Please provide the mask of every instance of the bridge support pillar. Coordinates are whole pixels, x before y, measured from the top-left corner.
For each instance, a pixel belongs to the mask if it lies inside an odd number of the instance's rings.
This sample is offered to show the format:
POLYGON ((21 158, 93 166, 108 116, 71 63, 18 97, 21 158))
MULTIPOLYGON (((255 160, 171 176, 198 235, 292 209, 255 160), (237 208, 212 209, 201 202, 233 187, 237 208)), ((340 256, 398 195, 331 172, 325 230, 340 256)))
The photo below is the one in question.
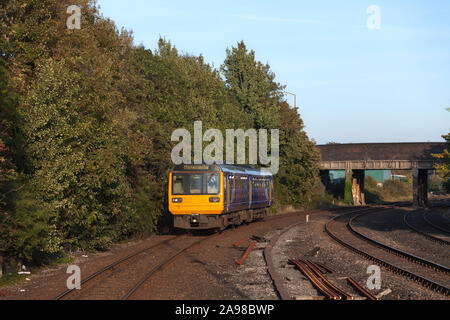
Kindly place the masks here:
POLYGON ((364 183, 365 181, 365 170, 346 170, 345 190, 344 195, 344 199, 346 202, 350 202, 354 205, 365 205, 364 183))
POLYGON ((364 182, 365 184, 365 170, 353 170, 352 181, 352 192, 353 204, 356 205, 365 205, 364 182))
POLYGON ((413 187, 413 205, 415 208, 424 207, 428 206, 428 169, 412 169, 413 187))
POLYGON ((330 181, 329 170, 320 170, 320 178, 321 182, 325 188, 325 191, 327 191, 329 187, 330 183, 330 181))

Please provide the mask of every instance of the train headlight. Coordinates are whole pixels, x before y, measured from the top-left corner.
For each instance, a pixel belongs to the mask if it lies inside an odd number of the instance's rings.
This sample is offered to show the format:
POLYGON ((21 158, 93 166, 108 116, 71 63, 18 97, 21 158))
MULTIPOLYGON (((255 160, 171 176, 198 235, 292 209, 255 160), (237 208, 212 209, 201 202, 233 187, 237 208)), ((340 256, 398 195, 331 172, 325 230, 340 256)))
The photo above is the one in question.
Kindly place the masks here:
POLYGON ((181 198, 172 198, 172 202, 175 203, 182 203, 183 201, 183 199, 181 198))
POLYGON ((210 203, 218 203, 220 202, 220 198, 218 197, 210 197, 209 200, 210 203))

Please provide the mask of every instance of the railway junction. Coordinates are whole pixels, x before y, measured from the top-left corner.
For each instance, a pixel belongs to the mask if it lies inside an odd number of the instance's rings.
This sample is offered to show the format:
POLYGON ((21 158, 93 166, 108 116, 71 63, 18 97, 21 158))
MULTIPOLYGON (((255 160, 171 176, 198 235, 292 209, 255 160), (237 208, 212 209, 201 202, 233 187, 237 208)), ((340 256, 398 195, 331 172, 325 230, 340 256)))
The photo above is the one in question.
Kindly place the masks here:
POLYGON ((180 299, 199 300, 279 299, 288 300, 402 300, 421 299, 442 300, 449 299, 450 289, 450 257, 449 253, 450 235, 450 211, 448 207, 449 199, 430 199, 429 209, 415 209, 408 203, 352 207, 326 210, 311 210, 278 215, 217 233, 211 232, 180 232, 157 236, 143 241, 121 245, 107 252, 98 253, 91 256, 79 255, 73 263, 81 267, 82 281, 81 290, 68 290, 66 286, 67 278, 67 265, 62 265, 37 272, 24 283, 0 290, 0 299, 13 300, 21 299, 100 300, 180 299), (370 269, 373 265, 380 268, 380 287, 369 288, 370 269))

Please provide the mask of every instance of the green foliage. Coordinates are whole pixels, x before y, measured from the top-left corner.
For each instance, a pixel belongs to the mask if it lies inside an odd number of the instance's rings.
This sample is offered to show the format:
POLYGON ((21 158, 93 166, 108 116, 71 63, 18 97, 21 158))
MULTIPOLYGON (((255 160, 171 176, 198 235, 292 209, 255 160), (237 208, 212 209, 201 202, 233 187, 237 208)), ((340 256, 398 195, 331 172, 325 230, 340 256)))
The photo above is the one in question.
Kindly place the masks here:
POLYGON ((4 287, 8 287, 16 284, 21 283, 27 278, 27 275, 18 275, 17 273, 13 273, 11 274, 7 274, 0 278, 0 288, 4 287))
POLYGON ((320 157, 319 153, 315 147, 314 143, 310 141, 303 129, 303 123, 296 108, 291 108, 285 101, 280 104, 280 168, 279 173, 275 176, 276 190, 276 194, 284 204, 291 204, 295 206, 300 206, 305 205, 311 201, 314 190, 319 182, 318 176, 319 170, 318 164, 320 157))
MULTIPOLYGON (((14 142, 13 138, 14 130, 13 124, 16 119, 15 115, 16 97, 12 91, 10 82, 11 74, 6 58, 6 56, 0 55, 0 250, 8 247, 8 243, 4 226, 7 222, 10 215, 8 205, 7 196, 15 191, 12 187, 14 182, 17 178, 17 173, 13 158, 13 153, 11 149, 14 142)), ((0 34, 3 35, 6 30, 6 19, 0 10, 0 34)), ((8 41, 4 36, 0 36, 0 53, 5 52, 8 47, 8 41)))
POLYGON ((442 154, 437 154, 433 155, 433 156, 441 161, 441 163, 437 164, 435 166, 437 174, 445 181, 443 185, 447 192, 448 193, 450 193, 450 133, 442 136, 446 141, 447 146, 442 154))
POLYGON ((277 114, 280 109, 279 102, 282 96, 283 87, 274 82, 275 75, 270 70, 270 65, 264 65, 255 59, 255 53, 252 49, 249 53, 245 44, 242 40, 237 46, 226 50, 227 56, 221 68, 222 73, 226 79, 226 85, 235 97, 243 111, 248 114, 252 120, 252 127, 257 129, 262 128, 279 128, 280 124, 277 114))
POLYGON ((383 192, 393 198, 397 198, 406 197, 410 196, 412 186, 406 182, 399 181, 395 180, 387 180, 383 185, 383 192))
POLYGON ((283 86, 275 82, 275 76, 268 65, 257 61, 253 51, 248 51, 243 41, 227 52, 227 57, 220 71, 206 63, 202 57, 182 54, 168 41, 161 39, 155 52, 133 45, 133 38, 125 31, 119 32, 113 22, 102 17, 92 0, 5 0, 0 5, 0 122, 0 190, 3 195, 0 199, 0 246, 19 259, 39 264, 62 258, 65 252, 79 248, 87 250, 107 248, 113 242, 155 232, 168 218, 166 207, 168 170, 171 166, 170 154, 175 143, 170 140, 173 130, 180 128, 192 129, 195 120, 203 121, 204 129, 260 128, 280 130, 280 170, 275 179, 277 204, 300 206, 308 203, 317 184, 319 153, 307 136, 297 109, 292 109, 283 99, 283 86), (82 6, 82 29, 69 31, 65 26, 67 6, 74 4, 82 6))
POLYGON ((14 194, 14 213, 8 226, 8 237, 11 242, 13 251, 17 253, 17 257, 25 261, 29 261, 37 264, 48 262, 49 258, 59 256, 63 251, 63 235, 58 229, 56 224, 57 220, 57 213, 40 200, 36 198, 33 190, 23 189, 19 192, 14 194))
POLYGON ((394 180, 386 180, 383 184, 383 186, 378 187, 378 183, 372 176, 366 176, 365 180, 365 184, 366 202, 371 203, 388 202, 406 200, 410 198, 412 193, 412 183, 410 182, 394 180))
POLYGON ((344 198, 344 202, 348 204, 352 203, 353 199, 352 196, 352 183, 350 181, 346 181, 345 184, 344 198))
POLYGON ((371 176, 366 176, 365 179, 365 189, 374 190, 376 190, 377 186, 378 183, 376 179, 371 176))

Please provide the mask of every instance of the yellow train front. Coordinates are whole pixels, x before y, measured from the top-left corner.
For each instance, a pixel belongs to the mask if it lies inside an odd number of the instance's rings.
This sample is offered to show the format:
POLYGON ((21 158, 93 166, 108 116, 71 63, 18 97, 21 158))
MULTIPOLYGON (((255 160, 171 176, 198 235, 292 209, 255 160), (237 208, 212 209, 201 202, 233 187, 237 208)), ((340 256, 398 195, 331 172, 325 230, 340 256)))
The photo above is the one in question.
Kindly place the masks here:
POLYGON ((174 167, 169 176, 169 212, 173 215, 175 228, 186 229, 224 229, 230 225, 238 225, 244 222, 249 222, 267 215, 273 202, 273 178, 270 173, 247 166, 219 165, 180 165, 174 167))

